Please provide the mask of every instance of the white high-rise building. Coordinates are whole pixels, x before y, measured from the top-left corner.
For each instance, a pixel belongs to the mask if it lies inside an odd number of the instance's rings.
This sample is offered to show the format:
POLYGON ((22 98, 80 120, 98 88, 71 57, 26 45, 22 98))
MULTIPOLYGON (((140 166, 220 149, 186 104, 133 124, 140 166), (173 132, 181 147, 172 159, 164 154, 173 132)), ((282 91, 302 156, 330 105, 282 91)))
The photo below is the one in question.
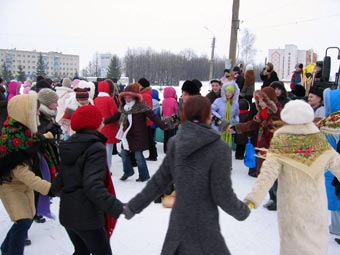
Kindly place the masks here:
POLYGON ((31 51, 27 51, 12 49, 0 49, 0 68, 5 63, 7 70, 11 71, 13 75, 16 75, 19 69, 18 67, 21 66, 27 77, 36 77, 37 64, 40 54, 42 55, 43 61, 46 67, 45 72, 49 78, 61 78, 68 77, 73 78, 77 72, 79 74, 79 56, 77 55, 62 54, 61 52, 45 52, 31 51))
POLYGON ((304 67, 309 64, 317 62, 317 55, 312 49, 308 50, 299 50, 296 45, 290 44, 285 46, 285 48, 281 49, 269 49, 268 54, 268 61, 274 64, 274 69, 277 73, 280 80, 290 80, 293 72, 295 71, 295 64, 302 63, 304 67))
POLYGON ((98 64, 100 68, 100 77, 106 77, 107 73, 107 70, 110 64, 111 60, 113 56, 111 53, 105 53, 101 54, 98 54, 98 64))

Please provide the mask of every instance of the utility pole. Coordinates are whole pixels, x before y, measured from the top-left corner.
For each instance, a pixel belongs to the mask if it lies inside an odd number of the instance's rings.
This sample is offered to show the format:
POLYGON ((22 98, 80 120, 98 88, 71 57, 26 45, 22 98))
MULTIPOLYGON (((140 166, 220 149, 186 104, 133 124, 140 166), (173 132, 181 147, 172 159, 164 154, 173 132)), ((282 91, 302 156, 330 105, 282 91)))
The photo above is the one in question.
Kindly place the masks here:
POLYGON ((233 0, 232 18, 231 29, 230 42, 229 55, 230 63, 231 61, 231 66, 234 66, 236 59, 236 53, 237 41, 237 37, 239 26, 239 10, 240 0, 233 0))
POLYGON ((209 80, 212 80, 213 79, 214 67, 214 52, 216 39, 215 34, 207 27, 203 27, 207 30, 213 35, 212 42, 211 48, 212 46, 211 54, 210 63, 209 76, 209 80))

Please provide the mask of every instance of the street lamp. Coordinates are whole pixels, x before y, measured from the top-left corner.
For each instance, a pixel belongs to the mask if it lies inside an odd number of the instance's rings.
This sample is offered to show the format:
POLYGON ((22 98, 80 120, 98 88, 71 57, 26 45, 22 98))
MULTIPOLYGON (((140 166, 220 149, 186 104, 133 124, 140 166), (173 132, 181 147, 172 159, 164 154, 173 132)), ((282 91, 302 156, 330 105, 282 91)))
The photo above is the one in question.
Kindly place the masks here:
POLYGON ((212 41, 212 46, 211 44, 212 49, 211 52, 210 65, 209 76, 209 80, 212 80, 213 76, 214 62, 214 52, 216 39, 215 35, 208 27, 204 27, 206 30, 210 32, 213 36, 212 41))

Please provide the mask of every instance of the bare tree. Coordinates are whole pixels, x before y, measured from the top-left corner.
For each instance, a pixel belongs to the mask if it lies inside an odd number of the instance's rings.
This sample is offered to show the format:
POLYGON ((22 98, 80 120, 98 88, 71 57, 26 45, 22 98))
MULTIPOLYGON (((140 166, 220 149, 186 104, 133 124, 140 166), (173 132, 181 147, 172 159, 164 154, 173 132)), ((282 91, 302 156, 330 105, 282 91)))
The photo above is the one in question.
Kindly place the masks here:
POLYGON ((255 42, 256 40, 256 36, 252 33, 247 29, 248 28, 244 29, 242 33, 240 49, 241 59, 245 64, 252 63, 253 63, 257 51, 254 47, 255 42))

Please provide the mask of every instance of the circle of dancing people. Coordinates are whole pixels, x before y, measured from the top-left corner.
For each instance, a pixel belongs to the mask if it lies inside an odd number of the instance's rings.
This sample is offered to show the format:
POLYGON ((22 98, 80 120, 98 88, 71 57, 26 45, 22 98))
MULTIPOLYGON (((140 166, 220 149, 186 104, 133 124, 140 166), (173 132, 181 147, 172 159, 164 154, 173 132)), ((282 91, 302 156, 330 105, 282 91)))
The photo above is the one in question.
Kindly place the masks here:
POLYGON ((259 208, 268 191, 270 199, 264 206, 269 210, 278 212, 280 240, 280 254, 327 254, 329 233, 340 235, 340 129, 340 104, 338 99, 340 90, 322 89, 316 86, 303 86, 303 64, 297 64, 290 85, 291 92, 288 93, 284 83, 278 80, 273 64, 268 63, 260 74, 263 83, 260 90, 255 89, 255 71, 251 64, 224 70, 223 78, 210 80, 211 91, 205 96, 201 95, 202 82, 195 80, 186 80, 181 87, 181 95, 178 100, 174 86, 164 87, 162 103, 159 97, 159 91, 153 88, 145 77, 125 87, 121 93, 116 83, 108 78, 95 84, 83 80, 66 78, 54 83, 40 76, 35 83, 30 80, 24 82, 23 94, 20 93, 21 82, 11 81, 6 85, 0 77, 0 198, 13 224, 1 244, 2 255, 23 255, 25 245, 31 245, 28 232, 33 222, 44 223, 47 218, 54 218, 50 205, 52 197, 60 196, 59 221, 65 229, 74 248, 74 254, 112 254, 110 242, 117 220, 122 213, 128 220, 140 213, 153 201, 172 208, 169 225, 162 249, 162 254, 230 254, 219 227, 218 207, 239 221, 246 220, 252 209, 259 208), (241 201, 234 192, 231 183, 232 159, 244 161, 247 145, 251 143, 256 150, 256 166, 249 168, 248 175, 257 179, 251 192, 241 201), (111 173, 117 167, 112 165, 112 155, 120 156, 123 164, 120 180, 124 182, 135 175, 135 166, 138 172, 137 182, 147 182, 145 187, 127 203, 121 202, 116 196, 111 173), (158 156, 156 143, 161 133, 165 158, 154 175, 150 176, 147 161, 157 161, 158 156), (331 210, 331 225, 328 227, 328 210, 331 210), (195 231, 191 226, 200 226, 201 231, 195 231), (150 153, 146 159, 143 153, 147 149, 150 153))

